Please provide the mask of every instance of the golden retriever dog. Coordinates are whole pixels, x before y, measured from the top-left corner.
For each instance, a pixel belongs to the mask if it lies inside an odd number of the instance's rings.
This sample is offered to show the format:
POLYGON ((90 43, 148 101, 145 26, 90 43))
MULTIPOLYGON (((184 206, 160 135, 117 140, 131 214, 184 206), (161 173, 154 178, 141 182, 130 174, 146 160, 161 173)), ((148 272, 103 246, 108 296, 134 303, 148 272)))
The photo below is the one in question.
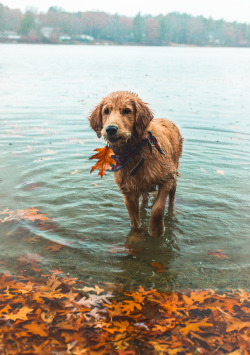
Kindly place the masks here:
POLYGON ((177 182, 179 159, 182 153, 182 149, 183 139, 176 125, 167 119, 158 118, 154 118, 152 112, 146 104, 134 93, 126 91, 118 91, 112 93, 103 99, 97 106, 91 114, 89 118, 91 128, 96 132, 99 139, 102 135, 109 145, 114 150, 116 165, 113 169, 115 180, 124 196, 124 202, 129 214, 131 222, 131 228, 135 230, 140 230, 141 226, 139 211, 139 197, 142 196, 143 202, 147 201, 148 192, 154 191, 158 188, 158 195, 153 205, 150 220, 149 231, 151 236, 156 237, 160 236, 164 231, 164 213, 167 196, 169 196, 169 206, 173 204, 177 182))

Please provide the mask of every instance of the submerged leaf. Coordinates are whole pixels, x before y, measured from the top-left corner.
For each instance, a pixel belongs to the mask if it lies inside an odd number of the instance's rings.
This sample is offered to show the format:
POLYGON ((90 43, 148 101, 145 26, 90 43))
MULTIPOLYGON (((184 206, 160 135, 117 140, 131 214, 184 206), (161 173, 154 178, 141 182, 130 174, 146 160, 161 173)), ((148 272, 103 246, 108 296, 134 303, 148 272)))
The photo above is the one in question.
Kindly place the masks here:
POLYGON ((163 270, 167 268, 164 264, 156 262, 151 262, 151 266, 152 266, 156 273, 161 273, 165 271, 163 270))
POLYGON ((75 278, 65 277, 61 274, 43 275, 37 281, 32 277, 21 276, 14 278, 6 274, 0 274, 0 333, 1 343, 0 347, 7 354, 31 354, 35 353, 48 354, 142 354, 204 354, 238 354, 236 350, 240 350, 240 354, 247 354, 249 349, 249 339, 247 334, 250 326, 248 319, 247 308, 249 301, 249 295, 243 290, 236 292, 226 292, 222 294, 217 294, 212 290, 202 290, 179 292, 161 292, 154 289, 146 290, 141 286, 136 290, 129 292, 120 291, 114 297, 99 285, 91 285, 79 288, 82 281, 75 278))
POLYGON ((208 255, 212 255, 217 257, 220 258, 229 258, 229 256, 225 254, 222 253, 222 250, 217 250, 213 252, 212 253, 209 249, 208 254, 208 255))
POLYGON ((56 252, 60 250, 60 249, 64 247, 64 245, 57 243, 50 243, 48 247, 45 248, 45 250, 50 250, 52 252, 56 252))

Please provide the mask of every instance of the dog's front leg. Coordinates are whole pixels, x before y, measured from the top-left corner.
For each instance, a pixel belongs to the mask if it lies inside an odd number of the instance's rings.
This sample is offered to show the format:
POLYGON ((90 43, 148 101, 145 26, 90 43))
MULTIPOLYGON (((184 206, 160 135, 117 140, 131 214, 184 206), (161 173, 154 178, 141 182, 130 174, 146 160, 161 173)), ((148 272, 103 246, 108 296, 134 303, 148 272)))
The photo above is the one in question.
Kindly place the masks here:
POLYGON ((129 194, 124 194, 124 203, 126 207, 127 207, 131 222, 131 228, 136 229, 134 230, 139 230, 141 226, 139 211, 139 196, 135 195, 133 192, 129 194))
POLYGON ((158 193, 157 198, 152 208, 149 230, 151 236, 154 237, 158 237, 163 233, 165 229, 164 224, 164 215, 166 199, 169 193, 172 186, 172 182, 168 182, 166 184, 160 185, 159 184, 159 189, 158 193))

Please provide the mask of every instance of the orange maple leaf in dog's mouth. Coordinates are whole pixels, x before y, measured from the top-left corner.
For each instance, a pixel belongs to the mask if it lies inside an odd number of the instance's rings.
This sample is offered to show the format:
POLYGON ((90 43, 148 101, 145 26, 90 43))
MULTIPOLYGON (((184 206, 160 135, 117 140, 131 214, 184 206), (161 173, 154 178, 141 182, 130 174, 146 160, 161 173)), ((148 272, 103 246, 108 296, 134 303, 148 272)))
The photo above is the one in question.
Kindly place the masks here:
POLYGON ((102 178, 105 174, 106 176, 105 171, 108 170, 112 170, 112 166, 111 165, 115 166, 116 164, 115 160, 112 158, 112 154, 114 157, 114 153, 113 151, 110 147, 106 146, 104 146, 106 147, 94 149, 98 152, 89 159, 98 159, 97 163, 92 167, 90 173, 91 173, 95 170, 99 169, 99 171, 98 175, 102 176, 100 177, 102 178))

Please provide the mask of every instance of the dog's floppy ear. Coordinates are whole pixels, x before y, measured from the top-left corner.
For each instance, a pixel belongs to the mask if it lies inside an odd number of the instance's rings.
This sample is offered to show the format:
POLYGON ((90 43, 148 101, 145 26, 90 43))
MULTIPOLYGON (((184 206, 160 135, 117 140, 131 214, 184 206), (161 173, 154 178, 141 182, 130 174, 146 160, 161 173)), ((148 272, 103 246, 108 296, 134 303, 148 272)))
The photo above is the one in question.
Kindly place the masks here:
POLYGON ((153 115, 152 111, 148 108, 147 104, 142 101, 139 98, 134 101, 136 112, 135 122, 134 125, 134 129, 138 137, 141 138, 144 133, 151 120, 153 119, 153 115))
POLYGON ((102 118, 102 104, 100 104, 96 106, 96 107, 93 111, 89 117, 90 126, 96 133, 99 139, 101 136, 101 131, 103 127, 102 118))

